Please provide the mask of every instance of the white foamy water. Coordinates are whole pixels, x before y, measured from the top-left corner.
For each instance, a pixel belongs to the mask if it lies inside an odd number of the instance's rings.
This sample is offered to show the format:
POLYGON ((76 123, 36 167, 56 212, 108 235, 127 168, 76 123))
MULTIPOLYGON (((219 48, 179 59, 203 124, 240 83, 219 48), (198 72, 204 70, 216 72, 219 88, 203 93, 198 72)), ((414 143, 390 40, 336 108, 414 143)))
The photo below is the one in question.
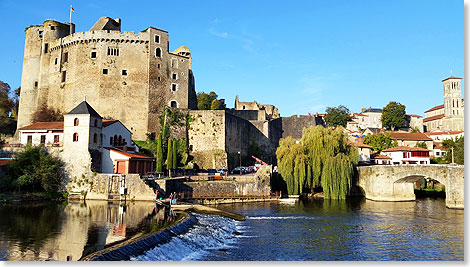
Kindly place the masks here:
POLYGON ((225 249, 229 248, 236 243, 239 236, 233 235, 233 231, 239 231, 234 220, 220 216, 201 214, 192 214, 197 218, 198 222, 186 233, 173 238, 169 242, 159 245, 154 248, 147 251, 143 254, 129 259, 135 261, 189 261, 198 260, 209 253, 214 250, 225 249))

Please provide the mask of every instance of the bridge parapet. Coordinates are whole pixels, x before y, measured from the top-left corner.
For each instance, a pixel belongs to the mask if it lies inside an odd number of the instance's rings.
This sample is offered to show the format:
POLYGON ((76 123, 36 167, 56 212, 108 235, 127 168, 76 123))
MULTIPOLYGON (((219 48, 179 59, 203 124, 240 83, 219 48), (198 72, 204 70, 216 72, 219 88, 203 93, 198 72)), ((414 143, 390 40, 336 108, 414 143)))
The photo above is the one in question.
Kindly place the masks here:
POLYGON ((378 201, 412 201, 416 199, 414 192, 413 183, 422 178, 431 178, 436 180, 445 185, 446 189, 446 206, 449 208, 455 208, 464 209, 464 166, 458 165, 432 164, 434 165, 384 165, 364 166, 358 167, 359 178, 356 184, 362 188, 367 199, 378 201))

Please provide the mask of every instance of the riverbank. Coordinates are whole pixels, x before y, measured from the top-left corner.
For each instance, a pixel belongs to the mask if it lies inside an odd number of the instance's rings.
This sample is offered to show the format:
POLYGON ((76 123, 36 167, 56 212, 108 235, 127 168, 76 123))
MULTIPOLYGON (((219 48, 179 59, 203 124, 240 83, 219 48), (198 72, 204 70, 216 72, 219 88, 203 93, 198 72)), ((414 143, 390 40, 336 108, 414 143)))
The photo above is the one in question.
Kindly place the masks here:
POLYGON ((0 203, 7 203, 28 202, 49 201, 53 200, 58 201, 62 201, 67 200, 68 194, 65 192, 54 192, 50 193, 46 192, 24 193, 8 192, 2 192, 4 193, 0 193, 0 203))

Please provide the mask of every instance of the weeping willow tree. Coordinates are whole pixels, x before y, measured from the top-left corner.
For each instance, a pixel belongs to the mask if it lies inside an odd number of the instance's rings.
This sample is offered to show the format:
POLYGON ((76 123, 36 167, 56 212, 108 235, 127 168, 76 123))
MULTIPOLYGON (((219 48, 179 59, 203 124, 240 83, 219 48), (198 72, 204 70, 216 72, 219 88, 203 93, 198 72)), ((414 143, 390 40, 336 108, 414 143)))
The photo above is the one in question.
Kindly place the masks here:
POLYGON ((301 140, 295 140, 291 136, 280 140, 280 145, 276 152, 278 159, 278 165, 279 172, 287 184, 287 189, 289 194, 297 194, 304 193, 318 187, 322 187, 325 198, 340 199, 345 199, 351 188, 354 168, 358 160, 358 153, 356 149, 348 144, 348 138, 341 127, 334 130, 318 126, 314 126, 309 128, 304 129, 301 140))

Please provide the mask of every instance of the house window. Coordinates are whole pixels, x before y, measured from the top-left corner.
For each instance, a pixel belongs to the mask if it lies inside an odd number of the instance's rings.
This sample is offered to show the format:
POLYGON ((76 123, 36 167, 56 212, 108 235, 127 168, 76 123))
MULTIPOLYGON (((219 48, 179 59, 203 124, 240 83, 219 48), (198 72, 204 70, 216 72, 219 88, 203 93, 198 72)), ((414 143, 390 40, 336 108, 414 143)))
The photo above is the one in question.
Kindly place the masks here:
POLYGON ((96 51, 92 51, 91 54, 91 58, 94 58, 92 59, 96 58, 97 54, 97 52, 96 51))
POLYGON ((125 76, 127 75, 127 70, 122 70, 122 75, 125 76))
POLYGON ((59 143, 59 135, 54 135, 54 143, 59 143))
POLYGON ((108 69, 103 69, 103 74, 106 75, 108 74, 108 69))
POLYGON ((173 99, 170 103, 170 106, 173 108, 177 108, 177 102, 174 100, 173 99))
POLYGON ((79 120, 80 119, 76 118, 74 120, 74 126, 78 126, 79 124, 79 120))
POLYGON ((177 73, 173 73, 172 76, 172 78, 173 80, 177 80, 177 73))
POLYGON ((93 143, 96 144, 97 142, 97 133, 94 133, 93 138, 93 143))
POLYGON ((40 140, 40 144, 45 144, 46 140, 46 135, 41 135, 40 140))
POLYGON ((155 35, 154 39, 155 41, 155 43, 160 43, 160 36, 159 35, 155 35))
POLYGON ((32 135, 28 135, 27 138, 27 143, 30 144, 32 143, 32 135))
POLYGON ((68 62, 68 52, 65 52, 63 56, 63 60, 64 64, 66 62, 68 62))
POLYGON ((155 56, 157 57, 161 57, 161 49, 160 48, 156 48, 155 52, 155 56))
POLYGON ((44 49, 44 53, 47 53, 48 51, 48 43, 45 43, 44 49))
POLYGON ((172 83, 171 85, 171 89, 174 93, 177 89, 177 84, 172 83))
POLYGON ((66 71, 63 71, 62 73, 61 82, 65 82, 66 80, 66 71))
POLYGON ((73 142, 78 142, 78 133, 74 133, 73 136, 73 142))

